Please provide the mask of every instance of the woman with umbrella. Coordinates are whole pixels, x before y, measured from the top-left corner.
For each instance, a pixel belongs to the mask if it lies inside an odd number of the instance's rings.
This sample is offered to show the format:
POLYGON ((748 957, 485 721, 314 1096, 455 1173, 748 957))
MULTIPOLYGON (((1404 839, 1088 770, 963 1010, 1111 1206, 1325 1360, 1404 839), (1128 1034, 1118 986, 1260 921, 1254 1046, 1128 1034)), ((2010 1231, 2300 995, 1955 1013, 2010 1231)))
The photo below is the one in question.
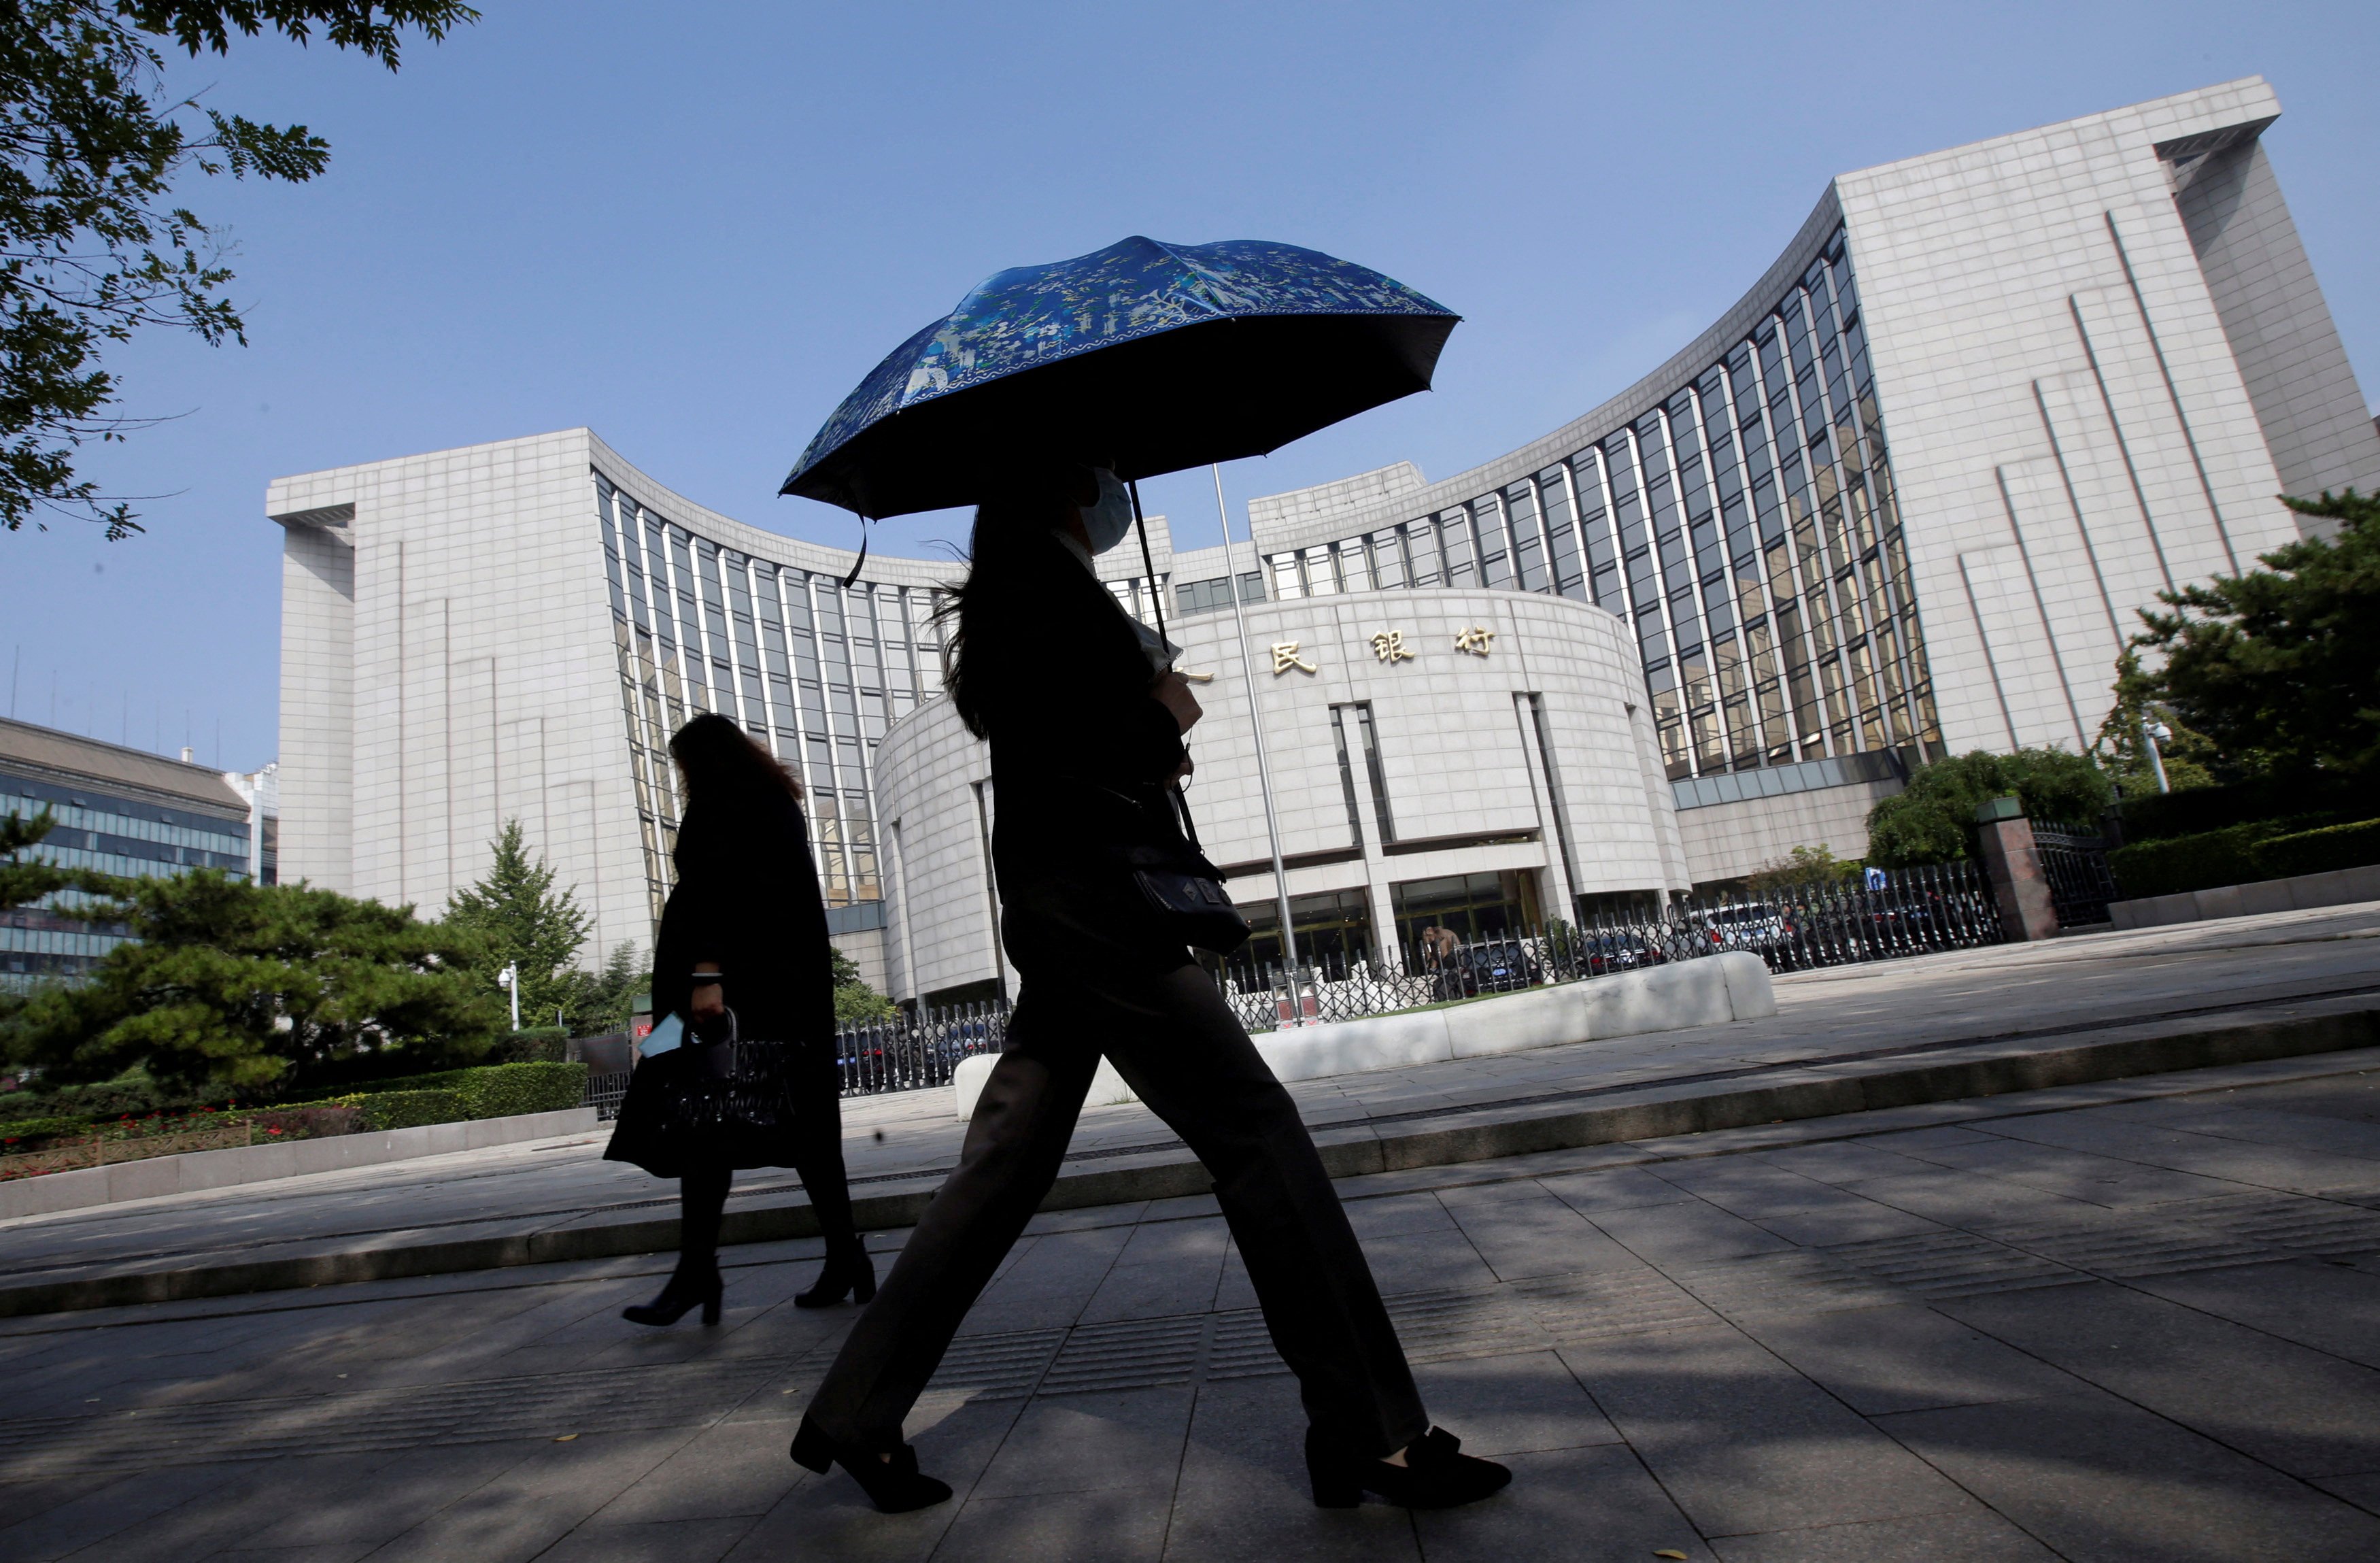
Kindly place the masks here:
MULTIPOLYGON (((1177 890, 1213 873, 1185 836, 1175 788, 1192 769, 1184 739, 1200 708, 1177 671, 1171 646, 1129 617, 1092 572, 1092 558, 1129 531, 1137 511, 1114 476, 1069 461, 1048 439, 1048 427, 1067 430, 1073 447, 1112 438, 1080 359, 1014 377, 1068 421, 1043 427, 1039 462, 1016 461, 1019 406, 999 421, 1011 424, 1004 471, 979 472, 970 572, 946 610, 948 692, 970 730, 988 740, 997 804, 994 865, 1007 950, 1023 981, 1005 1049, 978 1097, 957 1166, 931 1203, 813 1398, 793 1445, 793 1458, 813 1471, 839 1462, 888 1511, 941 1501, 951 1489, 920 1471, 901 1435, 905 1418, 976 1300, 1051 1185, 1103 1053, 1142 1100, 1184 1140, 1214 1177, 1215 1191, 1309 1418, 1305 1459, 1316 1503, 1350 1508, 1367 1491, 1411 1507, 1443 1507, 1486 1496, 1510 1480, 1503 1467, 1460 1454, 1458 1439, 1431 1427, 1369 1268, 1294 1105, 1184 944, 1207 923, 1183 913, 1177 890)), ((1246 293, 1263 263, 1361 270, 1284 246, 1208 246, 1184 254, 1136 239, 1053 270, 1074 320, 1094 320, 1106 285, 1111 294, 1172 258, 1212 316, 1216 273, 1246 293)), ((882 514, 899 467, 879 468, 872 510, 882 514)), ((825 458, 808 458, 787 487, 814 480, 825 458)))

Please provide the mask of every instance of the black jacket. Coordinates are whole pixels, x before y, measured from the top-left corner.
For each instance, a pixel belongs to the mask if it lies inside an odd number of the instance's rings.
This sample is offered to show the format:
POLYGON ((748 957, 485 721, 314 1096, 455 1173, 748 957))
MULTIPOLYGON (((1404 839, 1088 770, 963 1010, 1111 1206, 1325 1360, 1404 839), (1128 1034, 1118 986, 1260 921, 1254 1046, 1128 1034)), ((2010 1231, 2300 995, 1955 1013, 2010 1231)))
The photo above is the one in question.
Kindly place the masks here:
POLYGON ((995 805, 993 856, 1009 948, 1026 973, 1057 945, 1078 951, 1086 925, 1171 964, 1182 959, 1180 943, 1157 931, 1124 863, 1123 850, 1137 846, 1179 847, 1183 839, 1167 800, 1166 782, 1186 753, 1175 719, 1150 693, 1154 674, 1129 617, 1073 555, 1052 538, 1038 543, 1033 600, 969 625, 965 655, 988 728, 995 805))
POLYGON ((678 879, 664 910, 655 944, 652 995, 655 1017, 686 1011, 696 963, 714 960, 724 971, 723 995, 744 1038, 759 1041, 828 1042, 834 1032, 832 965, 823 908, 801 810, 789 797, 762 795, 745 800, 696 802, 682 822, 673 856, 678 879))

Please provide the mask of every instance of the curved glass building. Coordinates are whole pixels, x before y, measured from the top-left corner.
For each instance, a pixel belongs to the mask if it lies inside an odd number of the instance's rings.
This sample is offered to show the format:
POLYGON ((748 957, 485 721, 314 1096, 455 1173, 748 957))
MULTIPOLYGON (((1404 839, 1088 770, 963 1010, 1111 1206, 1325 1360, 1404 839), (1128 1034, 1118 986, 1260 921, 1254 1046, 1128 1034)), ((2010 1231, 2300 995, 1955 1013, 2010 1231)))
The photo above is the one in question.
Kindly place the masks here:
MULTIPOLYGON (((1236 897, 1261 910, 1274 896, 1245 716, 1262 714, 1295 920, 1352 947, 1453 906, 1502 927, 1742 876, 1804 845, 1862 854, 1866 811, 1919 761, 1949 751, 2093 744, 2135 609, 2300 535, 2278 495, 2380 486, 2380 442, 2263 147, 2280 105, 2254 78, 1837 177, 1773 265, 1721 319, 1637 385, 1549 434, 1436 484, 1406 463, 1250 505, 1251 544, 1175 553, 1159 523, 1149 580, 1130 549, 1101 574, 1131 612, 1164 600, 1217 677, 1199 773, 1236 897), (1245 604, 1256 678, 1243 673, 1233 601, 1245 604)), ((837 939, 904 997, 1000 977, 982 838, 992 800, 975 755, 935 714, 940 650, 929 609, 952 565, 873 556, 849 588, 854 556, 749 527, 669 492, 583 429, 277 480, 265 507, 285 529, 281 849, 287 876, 430 909, 480 875, 504 821, 516 818, 595 916, 597 950, 650 940, 678 813, 665 737, 696 710, 728 713, 803 773, 837 939)))

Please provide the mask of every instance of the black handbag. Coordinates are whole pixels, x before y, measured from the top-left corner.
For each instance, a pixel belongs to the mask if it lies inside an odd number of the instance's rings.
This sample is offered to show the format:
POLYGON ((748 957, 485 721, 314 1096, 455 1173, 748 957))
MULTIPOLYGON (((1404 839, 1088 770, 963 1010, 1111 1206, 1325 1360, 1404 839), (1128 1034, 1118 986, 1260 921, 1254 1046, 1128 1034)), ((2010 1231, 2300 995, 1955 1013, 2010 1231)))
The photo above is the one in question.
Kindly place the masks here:
POLYGON ((1181 848, 1135 847, 1128 850, 1127 859, 1136 884, 1171 936, 1219 956, 1229 955, 1250 938, 1251 929, 1223 889, 1220 872, 1204 856, 1185 800, 1178 788, 1169 788, 1167 794, 1184 836, 1181 848))
POLYGON ((787 1165, 794 1133, 794 1109, 785 1044, 741 1039, 732 1008, 700 1029, 688 1023, 681 1046, 638 1063, 630 1076, 605 1158, 630 1162, 659 1177, 677 1177, 693 1168, 714 1166, 743 1168, 787 1165))

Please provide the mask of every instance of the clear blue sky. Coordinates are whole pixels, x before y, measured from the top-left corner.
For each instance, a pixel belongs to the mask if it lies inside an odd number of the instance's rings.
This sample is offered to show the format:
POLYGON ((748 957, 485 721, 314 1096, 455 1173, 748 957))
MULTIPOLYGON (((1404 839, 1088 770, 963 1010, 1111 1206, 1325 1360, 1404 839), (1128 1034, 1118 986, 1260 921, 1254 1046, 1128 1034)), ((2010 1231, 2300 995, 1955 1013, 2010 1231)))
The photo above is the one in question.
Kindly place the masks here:
MULTIPOLYGON (((1074 255, 1135 232, 1179 241, 1269 237, 1361 260, 1463 311, 1435 389, 1225 473, 1232 503, 1410 458, 1435 478, 1497 455, 1585 410, 1664 360, 1755 281, 1837 173, 2257 72, 2274 82, 2287 112, 2265 140, 2367 393, 2380 395, 2379 6, 2364 4, 1714 5, 1486 4, 930 5, 480 0, 486 18, 390 75, 356 58, 261 40, 176 69, 176 82, 253 116, 302 120, 334 144, 328 177, 296 189, 193 180, 187 201, 234 230, 252 346, 217 350, 157 336, 117 353, 132 413, 178 415, 90 469, 118 493, 146 495, 147 536, 111 545, 74 527, 0 535, 0 657, 18 658, 17 714, 171 751, 190 736, 203 760, 250 768, 275 751, 280 531, 261 510, 273 476, 587 423, 660 482, 750 523, 849 546, 849 518, 773 492, 812 431, 880 356, 995 268, 1074 255)), ((1152 485, 1185 544, 1216 538, 1204 473, 1152 485)), ((965 527, 950 514, 886 527, 877 546, 915 553, 965 527)))

